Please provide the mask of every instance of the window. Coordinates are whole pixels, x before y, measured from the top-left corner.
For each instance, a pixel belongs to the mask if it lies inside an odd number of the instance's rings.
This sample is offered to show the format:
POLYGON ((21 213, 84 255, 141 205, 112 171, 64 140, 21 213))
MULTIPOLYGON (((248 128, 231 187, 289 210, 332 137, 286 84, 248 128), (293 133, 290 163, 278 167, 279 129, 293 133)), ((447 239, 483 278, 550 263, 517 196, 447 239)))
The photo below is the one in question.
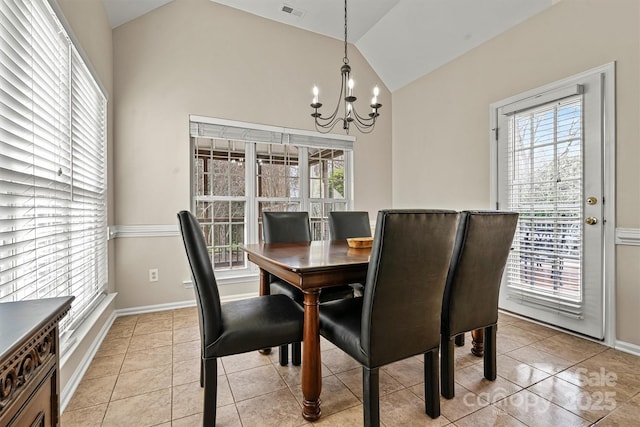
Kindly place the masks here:
POLYGON ((312 239, 319 240, 328 238, 327 213, 333 210, 348 210, 351 206, 351 163, 353 137, 319 136, 315 133, 191 116, 191 143, 193 156, 192 197, 194 211, 201 224, 216 273, 234 275, 252 271, 240 246, 246 243, 261 241, 262 236, 261 217, 262 211, 309 211, 311 223, 312 239))
POLYGON ((244 243, 245 225, 245 208, 247 200, 245 193, 245 142, 198 138, 194 138, 195 200, 195 213, 200 222, 215 268, 220 269, 232 269, 245 267, 244 255, 238 245, 244 243))
POLYGON ((62 331, 73 329, 105 292, 107 284, 105 136, 106 99, 47 1, 37 0, 0 0, 0 221, 0 302, 74 295, 75 299, 69 314, 60 325, 62 331))

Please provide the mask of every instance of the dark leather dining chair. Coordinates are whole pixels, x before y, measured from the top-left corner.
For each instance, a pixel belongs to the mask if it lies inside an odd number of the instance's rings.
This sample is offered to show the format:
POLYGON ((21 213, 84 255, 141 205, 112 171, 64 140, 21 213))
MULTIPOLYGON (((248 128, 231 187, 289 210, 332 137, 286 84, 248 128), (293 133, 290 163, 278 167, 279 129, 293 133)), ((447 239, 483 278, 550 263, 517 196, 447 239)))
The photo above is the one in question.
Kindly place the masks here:
POLYGON ((196 218, 189 211, 180 211, 178 217, 183 241, 193 277, 201 336, 201 383, 204 387, 204 407, 203 426, 215 426, 217 393, 217 358, 300 341, 302 337, 303 323, 303 312, 300 306, 284 295, 264 296, 229 302, 221 305, 217 285, 210 258, 201 228, 196 218))
MULTIPOLYGON (((333 211, 328 214, 330 234, 331 240, 340 240, 358 237, 371 237, 371 229, 368 212, 364 211, 333 211)), ((354 296, 363 296, 364 286, 360 283, 354 283, 349 285, 353 288, 354 296)))
POLYGON ((498 299, 501 280, 518 221, 518 214, 513 212, 487 211, 466 211, 461 213, 461 217, 444 293, 441 330, 441 395, 448 399, 454 398, 454 338, 457 344, 463 344, 464 332, 484 328, 484 378, 494 381, 496 377, 496 337, 498 314, 498 299))
POLYGON ((320 334, 363 365, 364 417, 365 426, 379 426, 379 369, 384 365, 424 353, 425 412, 434 419, 440 415, 438 370, 438 352, 440 337, 440 316, 443 292, 453 247, 459 213, 452 211, 424 210, 383 210, 378 213, 375 235, 366 280, 364 297, 332 302, 320 305, 320 334))
POLYGON ((332 240, 338 240, 359 237, 371 237, 371 229, 368 212, 364 211, 331 211, 328 215, 330 234, 332 240))
MULTIPOLYGON (((262 212, 263 240, 265 244, 277 243, 310 242, 311 236, 308 212, 262 212)), ((287 296, 302 306, 304 298, 303 292, 285 281, 269 273, 270 293, 273 295, 278 294, 287 296)), ((321 291, 320 302, 352 297, 353 289, 348 286, 341 286, 321 291)), ((301 342, 294 342, 292 346, 292 365, 301 365, 301 342)), ((280 345, 279 361, 282 366, 288 365, 288 345, 280 345)))

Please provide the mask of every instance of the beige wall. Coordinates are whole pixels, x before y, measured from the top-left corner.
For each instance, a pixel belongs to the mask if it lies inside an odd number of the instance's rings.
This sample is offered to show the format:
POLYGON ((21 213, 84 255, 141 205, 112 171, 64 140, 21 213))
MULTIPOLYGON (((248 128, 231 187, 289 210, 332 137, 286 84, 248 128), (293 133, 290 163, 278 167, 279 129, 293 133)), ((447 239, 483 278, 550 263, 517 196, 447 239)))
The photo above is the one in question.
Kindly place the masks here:
MULTIPOLYGON (((114 208, 112 163, 113 157, 113 104, 112 100, 113 82, 112 32, 101 0, 56 0, 78 43, 107 93, 108 103, 107 121, 108 171, 108 186, 109 224, 112 224, 114 208)), ((72 354, 66 356, 68 361, 61 368, 60 384, 61 390, 65 393, 68 383, 78 371, 87 353, 109 320, 114 310, 114 304, 110 304, 78 343, 72 354)), ((109 242, 109 288, 112 293, 115 288, 114 280, 115 276, 114 272, 115 258, 113 242, 109 242)))
MULTIPOLYGON (((500 100, 616 60, 616 112, 617 152, 616 195, 617 227, 640 229, 640 145, 639 141, 640 87, 640 3, 636 0, 565 0, 394 93, 393 128, 393 207, 415 206, 459 208, 488 208, 490 198, 489 105, 500 100)), ((637 271, 640 260, 640 246, 618 247, 616 271, 617 339, 640 346, 640 276, 637 271)))
MULTIPOLYGON (((340 41, 261 18, 205 0, 176 0, 113 30, 115 110, 115 224, 120 225, 176 225, 176 212, 190 207, 188 118, 190 114, 302 129, 313 129, 310 115, 311 87, 315 83, 321 87, 321 97, 326 105, 332 104, 337 95, 343 52, 340 41)), ((193 290, 182 288, 182 281, 190 277, 179 237, 116 238, 118 308, 193 300, 193 290), (159 283, 150 285, 147 278, 148 268, 159 268, 159 283)), ((372 135, 355 135, 355 208, 369 211, 373 217, 379 209, 391 206, 391 95, 356 49, 351 47, 350 58, 361 98, 367 101, 374 84, 380 85, 383 116, 372 135)))

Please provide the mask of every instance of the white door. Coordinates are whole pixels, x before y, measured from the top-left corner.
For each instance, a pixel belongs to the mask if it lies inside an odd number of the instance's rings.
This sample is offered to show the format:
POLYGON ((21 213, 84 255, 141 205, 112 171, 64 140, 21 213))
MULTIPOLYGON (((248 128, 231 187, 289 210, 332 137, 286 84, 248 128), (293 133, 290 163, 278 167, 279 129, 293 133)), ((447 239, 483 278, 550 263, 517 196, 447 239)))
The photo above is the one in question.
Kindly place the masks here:
POLYGON ((598 71, 563 81, 554 86, 527 93, 493 105, 496 128, 497 154, 497 205, 499 209, 520 212, 520 217, 511 253, 506 267, 500 294, 500 308, 600 339, 604 338, 604 211, 605 195, 603 158, 604 136, 604 106, 603 87, 605 72, 598 71))

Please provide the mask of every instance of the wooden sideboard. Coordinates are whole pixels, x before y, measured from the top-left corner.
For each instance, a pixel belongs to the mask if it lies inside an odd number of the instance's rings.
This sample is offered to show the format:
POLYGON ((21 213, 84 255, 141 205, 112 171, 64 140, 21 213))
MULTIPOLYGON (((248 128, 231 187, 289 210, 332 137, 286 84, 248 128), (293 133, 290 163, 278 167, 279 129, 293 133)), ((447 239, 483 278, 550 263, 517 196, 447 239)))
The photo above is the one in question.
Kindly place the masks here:
POLYGON ((46 427, 59 425, 59 346, 58 323, 67 314, 74 296, 16 302, 0 303, 0 427, 46 427))

